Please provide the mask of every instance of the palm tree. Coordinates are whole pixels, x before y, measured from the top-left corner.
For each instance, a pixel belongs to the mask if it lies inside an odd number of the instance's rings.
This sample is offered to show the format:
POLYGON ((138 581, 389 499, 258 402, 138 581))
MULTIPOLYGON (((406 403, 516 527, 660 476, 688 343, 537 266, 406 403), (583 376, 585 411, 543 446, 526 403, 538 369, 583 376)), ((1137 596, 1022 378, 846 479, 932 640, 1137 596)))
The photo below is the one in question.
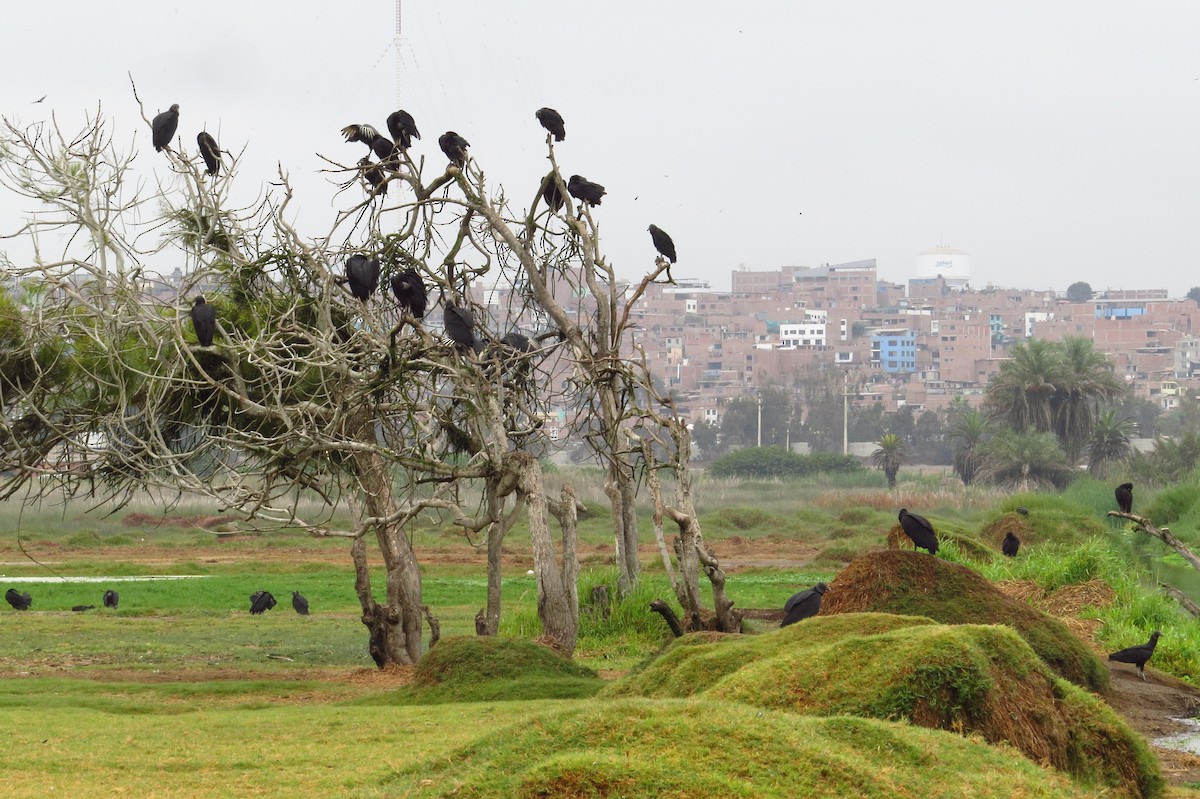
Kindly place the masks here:
POLYGON ((872 464, 883 471, 888 481, 888 488, 894 488, 896 484, 896 476, 905 458, 904 441, 899 435, 889 433, 882 436, 879 442, 879 448, 872 452, 871 457, 872 464))
POLYGON ((1063 372, 1061 355, 1054 343, 1039 339, 1031 339, 1014 345, 1011 351, 1011 359, 1002 363, 998 373, 988 389, 984 404, 985 411, 992 419, 1005 419, 1017 431, 1049 432, 1053 429, 1054 415, 1054 398, 1059 389, 1058 382, 1063 372))
POLYGON ((1032 491, 1044 487, 1059 490, 1067 487, 1075 473, 1053 433, 1016 432, 1006 429, 997 433, 983 446, 984 462, 980 477, 996 484, 1024 492, 1032 491))
POLYGON ((961 442, 954 451, 952 463, 955 474, 959 476, 965 485, 969 485, 973 481, 983 465, 982 447, 985 435, 989 434, 989 426, 986 418, 980 411, 972 409, 961 414, 952 425, 948 435, 951 439, 961 442))
POLYGON ((1090 443, 1088 447, 1088 472, 1103 479, 1110 464, 1126 460, 1132 456, 1133 452, 1130 440, 1137 432, 1137 425, 1133 417, 1116 418, 1116 411, 1110 409, 1101 413, 1095 422, 1090 443))
POLYGON ((1064 372, 1060 380, 1060 390, 1055 398, 1055 432, 1072 462, 1077 461, 1081 452, 1091 437, 1100 406, 1121 399, 1127 391, 1124 382, 1114 374, 1111 363, 1105 354, 1096 350, 1092 341, 1085 338, 1067 337, 1061 344, 1064 372))

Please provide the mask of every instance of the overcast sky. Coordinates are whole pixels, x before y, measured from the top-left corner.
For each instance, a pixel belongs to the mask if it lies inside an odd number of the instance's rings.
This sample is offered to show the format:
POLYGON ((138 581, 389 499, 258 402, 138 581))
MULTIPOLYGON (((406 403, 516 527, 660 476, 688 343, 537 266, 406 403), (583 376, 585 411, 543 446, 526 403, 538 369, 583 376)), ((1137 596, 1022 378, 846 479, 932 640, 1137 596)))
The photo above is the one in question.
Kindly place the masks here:
MULTIPOLYGON (((201 3, 59 1, 7 4, 0 32, 0 114, 27 123, 55 114, 73 126, 99 102, 120 133, 139 136, 141 171, 163 166, 137 113, 126 73, 132 73, 150 114, 179 102, 185 147, 204 126, 228 149, 245 149, 239 181, 252 193, 282 162, 297 184, 301 223, 322 234, 336 202, 315 153, 356 160, 363 146, 344 144, 338 130, 353 121, 382 125, 397 106, 412 112, 423 135, 415 151, 442 165, 436 136, 452 128, 470 141, 472 155, 511 198, 526 203, 546 169, 543 132, 532 115, 539 106, 554 106, 566 119, 567 139, 556 149, 561 167, 608 187, 598 214, 607 258, 628 278, 644 272, 655 256, 646 228, 652 221, 673 235, 680 258, 675 275, 704 278, 723 289, 739 264, 758 270, 876 258, 881 279, 903 281, 914 274, 916 252, 942 243, 971 253, 973 284, 1062 289, 1080 279, 1097 289, 1163 287, 1180 296, 1200 278, 1200 2, 1111 3, 1010 0, 1003 2, 731 2, 404 0, 401 93, 397 98, 394 1, 207 0, 201 3)), ((23 209, 2 200, 0 229, 14 229, 23 209)))

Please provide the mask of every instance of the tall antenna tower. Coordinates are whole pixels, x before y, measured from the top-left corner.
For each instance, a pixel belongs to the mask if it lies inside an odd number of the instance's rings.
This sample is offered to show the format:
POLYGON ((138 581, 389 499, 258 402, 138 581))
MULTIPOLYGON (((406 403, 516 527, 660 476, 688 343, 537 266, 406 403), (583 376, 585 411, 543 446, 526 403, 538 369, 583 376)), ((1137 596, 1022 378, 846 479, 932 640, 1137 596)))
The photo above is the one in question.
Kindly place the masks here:
POLYGON ((402 77, 403 73, 402 54, 402 39, 401 34, 402 28, 401 24, 402 20, 401 5, 402 0, 396 0, 395 29, 394 45, 395 57, 395 81, 396 103, 397 107, 401 106, 403 99, 403 84, 402 77))

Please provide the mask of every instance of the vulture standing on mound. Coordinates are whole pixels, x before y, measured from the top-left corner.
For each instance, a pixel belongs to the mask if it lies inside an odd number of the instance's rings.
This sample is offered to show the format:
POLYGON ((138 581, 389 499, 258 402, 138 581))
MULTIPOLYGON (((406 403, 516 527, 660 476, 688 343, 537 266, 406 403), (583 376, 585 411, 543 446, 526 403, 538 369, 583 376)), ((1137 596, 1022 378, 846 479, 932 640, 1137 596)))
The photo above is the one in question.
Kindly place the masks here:
POLYGON ((659 253, 673 264, 676 262, 676 252, 674 243, 670 236, 655 225, 651 224, 648 229, 651 235, 653 244, 659 253))
POLYGON ((214 176, 218 174, 221 164, 219 148, 214 138, 206 132, 202 130, 197 136, 197 144, 201 155, 206 165, 207 174, 214 176))
POLYGON ((179 104, 172 104, 169 110, 156 115, 152 121, 152 142, 157 152, 169 147, 177 129, 179 117, 179 104))
POLYGON ((788 626, 804 619, 817 615, 820 608, 822 597, 827 592, 827 585, 820 581, 812 588, 796 593, 787 600, 784 607, 785 616, 780 625, 781 627, 788 626))
POLYGON ((467 149, 470 145, 465 139, 453 131, 448 131, 439 137, 439 147, 450 161, 452 163, 460 168, 464 167, 468 157, 467 149))
POLYGON ((119 601, 119 594, 115 591, 110 589, 105 591, 103 595, 103 606, 106 608, 117 609, 119 601))
POLYGON ((275 599, 270 592, 260 590, 251 595, 251 603, 250 614, 261 614, 272 608, 277 604, 275 599))
POLYGON ((583 203, 593 206, 599 206, 606 191, 604 186, 587 180, 578 175, 572 175, 569 179, 567 185, 568 193, 583 203))
POLYGON ((563 118, 556 110, 547 107, 543 107, 536 112, 535 116, 541 125, 554 136, 555 141, 562 142, 565 138, 565 126, 563 118))
POLYGON ((27 610, 31 607, 32 601, 30 594, 27 592, 23 593, 19 593, 14 589, 11 588, 6 591, 5 596, 6 601, 15 609, 21 611, 27 610))
POLYGON ((297 591, 293 591, 292 598, 292 604, 295 611, 301 615, 309 615, 309 604, 307 598, 302 595, 297 591))
POLYGON ((549 209, 555 213, 559 212, 565 203, 565 199, 559 187, 555 172, 551 172, 543 178, 541 190, 541 196, 549 209))
POLYGON ((387 122, 387 127, 397 147, 402 150, 406 150, 410 148, 413 139, 420 139, 420 135, 416 126, 414 118, 404 110, 398 110, 389 115, 387 122))
POLYGON ((913 542, 916 548, 926 549, 930 555, 936 555, 938 548, 938 541, 933 527, 927 519, 919 515, 910 513, 902 507, 899 512, 899 520, 904 532, 913 542))
POLYGON ((1001 545, 1001 550, 1003 554, 1009 557, 1015 557, 1020 546, 1020 539, 1010 531, 1008 531, 1001 545))
POLYGON ((202 295, 195 298, 190 314, 194 330, 199 344, 203 347, 208 347, 212 346, 216 328, 216 312, 214 307, 206 302, 202 295))
POLYGON ((419 319, 424 317, 428 303, 426 286, 416 270, 410 267, 399 273, 391 275, 390 284, 399 305, 414 317, 419 319))
POLYGON ((360 254, 354 254, 348 259, 345 265, 345 271, 351 293, 356 298, 365 303, 378 286, 380 271, 380 263, 378 258, 369 259, 360 254))
POLYGON ((1120 511, 1126 513, 1132 513, 1133 491, 1133 484, 1128 482, 1120 485, 1115 489, 1115 497, 1120 511))
POLYGON ((1154 631, 1146 644, 1123 649, 1109 655, 1108 660, 1113 661, 1134 664, 1141 679, 1145 682, 1144 669, 1145 665, 1151 657, 1155 649, 1157 641, 1162 633, 1154 631))

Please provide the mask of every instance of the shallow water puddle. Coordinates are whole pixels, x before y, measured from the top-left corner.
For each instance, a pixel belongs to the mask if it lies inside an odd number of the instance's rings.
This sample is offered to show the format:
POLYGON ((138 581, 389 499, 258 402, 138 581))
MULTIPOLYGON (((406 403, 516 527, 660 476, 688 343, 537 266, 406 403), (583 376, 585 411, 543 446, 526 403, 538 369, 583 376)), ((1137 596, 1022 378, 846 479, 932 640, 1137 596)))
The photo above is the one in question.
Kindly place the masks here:
POLYGON ((1152 744, 1163 748, 1187 752, 1196 755, 1200 755, 1200 720, 1188 718, 1176 718, 1175 720, 1188 727, 1188 731, 1158 738, 1151 740, 1152 744))

